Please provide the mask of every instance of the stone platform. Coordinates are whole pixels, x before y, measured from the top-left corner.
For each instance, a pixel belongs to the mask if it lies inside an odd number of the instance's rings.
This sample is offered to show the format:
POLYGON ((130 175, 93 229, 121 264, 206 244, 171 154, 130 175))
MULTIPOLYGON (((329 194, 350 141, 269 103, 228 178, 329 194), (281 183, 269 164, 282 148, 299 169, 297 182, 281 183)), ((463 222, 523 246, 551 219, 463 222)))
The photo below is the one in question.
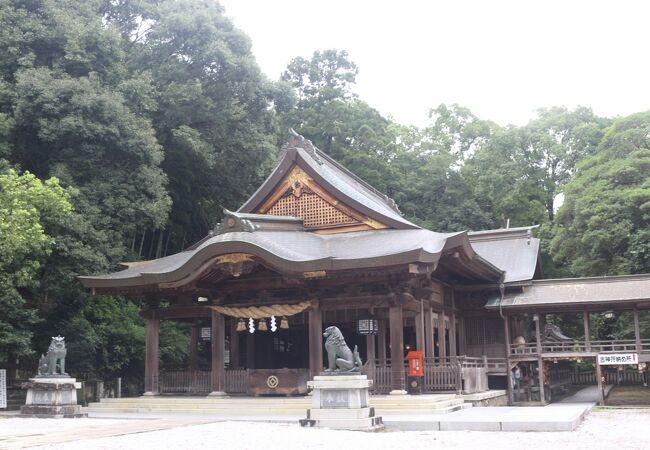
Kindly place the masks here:
POLYGON ((554 431, 571 431, 577 428, 594 405, 581 402, 581 404, 554 404, 543 407, 484 407, 472 408, 440 416, 389 416, 385 418, 386 426, 390 429, 404 431, 408 430, 413 431, 431 430, 436 431, 541 431, 545 432, 554 431))
POLYGON ((313 381, 308 382, 308 386, 313 389, 312 400, 312 408, 307 410, 307 418, 300 420, 301 426, 318 427, 335 429, 372 431, 379 430, 384 428, 381 417, 375 415, 375 409, 369 406, 369 394, 368 390, 372 385, 372 380, 368 380, 366 375, 322 375, 314 377, 313 381))
POLYGON ((85 417, 88 415, 81 412, 81 406, 77 404, 77 394, 76 390, 81 387, 81 383, 77 382, 75 378, 66 377, 50 377, 52 378, 38 377, 30 378, 28 382, 24 383, 22 387, 27 389, 27 393, 25 405, 21 407, 20 417, 53 418, 72 418, 85 417))

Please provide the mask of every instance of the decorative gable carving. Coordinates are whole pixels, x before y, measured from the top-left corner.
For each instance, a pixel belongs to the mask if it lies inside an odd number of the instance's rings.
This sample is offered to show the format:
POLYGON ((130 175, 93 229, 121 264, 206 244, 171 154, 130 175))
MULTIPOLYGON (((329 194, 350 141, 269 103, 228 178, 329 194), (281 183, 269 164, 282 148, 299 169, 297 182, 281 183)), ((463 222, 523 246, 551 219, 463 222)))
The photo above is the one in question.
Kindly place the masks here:
POLYGON ((385 225, 366 217, 343 204, 316 184, 308 174, 295 164, 273 194, 271 194, 258 210, 257 213, 282 216, 293 216, 303 219, 305 228, 314 230, 349 231, 387 228, 385 225))
POLYGON ((267 214, 274 215, 285 215, 303 218, 305 228, 313 228, 328 227, 347 224, 360 224, 361 222, 345 214, 328 203, 316 194, 308 187, 301 187, 295 188, 291 187, 284 194, 267 212, 267 214))

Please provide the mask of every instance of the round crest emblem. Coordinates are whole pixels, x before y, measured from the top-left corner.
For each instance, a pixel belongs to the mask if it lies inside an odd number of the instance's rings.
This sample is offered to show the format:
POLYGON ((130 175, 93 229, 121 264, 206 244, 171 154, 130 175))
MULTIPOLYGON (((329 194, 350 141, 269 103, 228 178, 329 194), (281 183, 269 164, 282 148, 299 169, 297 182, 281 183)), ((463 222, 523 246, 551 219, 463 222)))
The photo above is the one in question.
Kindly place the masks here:
POLYGON ((273 375, 272 375, 267 378, 266 383, 269 388, 273 389, 277 388, 279 384, 279 380, 277 376, 273 375))

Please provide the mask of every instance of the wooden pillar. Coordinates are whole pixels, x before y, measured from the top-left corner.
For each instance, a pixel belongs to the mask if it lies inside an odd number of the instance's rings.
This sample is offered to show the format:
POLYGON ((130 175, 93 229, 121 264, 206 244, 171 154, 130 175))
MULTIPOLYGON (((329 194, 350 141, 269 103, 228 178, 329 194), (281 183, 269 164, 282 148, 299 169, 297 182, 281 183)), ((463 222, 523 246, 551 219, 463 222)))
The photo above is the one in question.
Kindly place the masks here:
POLYGON ((198 371, 198 345, 199 331, 198 324, 194 323, 191 327, 190 340, 190 371, 198 371))
POLYGON ((542 347, 540 327, 541 316, 539 313, 535 313, 537 317, 537 320, 535 320, 536 346, 536 350, 538 358, 538 373, 539 383, 540 401, 543 405, 545 403, 544 374, 543 366, 542 351, 542 347))
POLYGON ((445 362, 447 355, 446 346, 447 348, 446 341, 446 328, 445 313, 443 309, 441 309, 438 315, 438 343, 439 357, 441 362, 445 362))
POLYGON ((454 312, 450 316, 449 321, 450 325, 449 330, 450 356, 454 357, 458 356, 457 349, 456 325, 456 316, 454 312))
POLYGON ((225 366, 224 362, 225 342, 225 329, 224 316, 216 311, 212 310, 211 315, 211 396, 218 396, 225 395, 225 366))
MULTIPOLYGON (((457 347, 457 338, 456 331, 457 333, 456 320, 456 314, 452 311, 449 321, 450 325, 449 330, 450 352, 450 356, 454 357, 458 356, 457 347)), ((455 302, 455 292, 453 288, 451 288, 451 302, 452 310, 455 310, 456 305, 455 302)))
POLYGON ((583 320, 585 339, 585 349, 587 352, 591 352, 591 334, 590 315, 588 311, 584 310, 583 313, 583 320))
POLYGON ((376 346, 375 344, 376 340, 376 336, 371 334, 366 337, 366 350, 367 348, 366 356, 367 360, 368 374, 367 374, 369 378, 374 379, 375 377, 376 356, 375 352, 376 346))
POLYGON ((465 322, 465 318, 461 316, 458 320, 459 328, 458 332, 459 334, 459 345, 460 343, 459 353, 462 357, 463 356, 467 354, 466 345, 466 337, 465 322))
POLYGON ((424 319, 425 331, 425 356, 429 358, 434 358, 435 356, 434 328, 433 319, 433 312, 430 306, 425 309, 424 319))
POLYGON ((251 332, 246 331, 246 369, 255 369, 255 338, 254 333, 249 333, 251 332))
POLYGON ((404 357, 403 351, 404 347, 403 328, 403 311, 401 305, 389 307, 390 344, 391 350, 391 387, 392 393, 403 393, 405 388, 404 365, 403 361, 404 357))
POLYGON ((639 313, 638 309, 635 308, 633 311, 634 326, 635 336, 635 345, 637 354, 640 354, 642 350, 640 331, 640 320, 639 313))
POLYGON ((230 324, 230 368, 239 368, 240 366, 239 356, 240 342, 240 332, 237 331, 237 327, 238 319, 234 317, 229 318, 230 324))
POLYGON ((509 316, 503 316, 504 324, 504 333, 506 353, 505 357, 506 359, 507 390, 508 398, 508 405, 512 405, 514 401, 513 383, 511 367, 510 360, 511 350, 510 341, 509 316))
POLYGON ((379 327, 377 339, 378 343, 377 353, 377 357, 380 361, 381 364, 387 364, 386 347, 386 321, 383 319, 379 319, 378 327, 379 327))
POLYGON ((423 323, 424 316, 422 308, 416 315, 415 318, 416 346, 416 350, 423 351, 425 347, 424 332, 424 321, 423 323))
POLYGON ((309 340, 309 362, 310 376, 313 380, 313 377, 320 374, 323 370, 323 336, 322 313, 318 304, 316 304, 309 309, 309 322, 308 326, 309 340))
POLYGON ((603 384, 602 373, 602 369, 598 361, 598 359, 596 356, 595 366, 596 364, 596 375, 597 383, 599 394, 599 405, 601 406, 605 406, 604 383, 603 384))
POLYGON ((145 391, 144 395, 158 395, 159 359, 159 321, 155 316, 155 311, 154 314, 151 318, 146 318, 146 331, 145 354, 145 391))

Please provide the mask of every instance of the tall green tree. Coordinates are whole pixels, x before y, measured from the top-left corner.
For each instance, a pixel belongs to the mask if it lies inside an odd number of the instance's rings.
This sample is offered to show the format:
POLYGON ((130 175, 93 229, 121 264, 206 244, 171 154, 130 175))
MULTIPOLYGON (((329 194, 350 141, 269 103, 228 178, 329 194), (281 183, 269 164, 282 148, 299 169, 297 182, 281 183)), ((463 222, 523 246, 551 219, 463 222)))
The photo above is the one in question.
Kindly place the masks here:
MULTIPOLYGON (((169 179, 169 189, 173 204, 169 222, 166 226, 171 234, 171 248, 178 251, 185 244, 202 238, 220 217, 221 207, 237 208, 258 185, 274 160, 277 129, 275 111, 290 108, 293 104, 292 96, 282 85, 269 81, 261 72, 252 54, 250 39, 233 25, 218 2, 206 0, 144 0, 137 2, 104 2, 105 19, 121 31, 123 51, 127 54, 127 67, 132 77, 147 80, 150 84, 154 99, 147 114, 151 119, 164 155, 162 166, 169 179)), ((133 89, 134 95, 139 91, 137 84, 133 89)))
POLYGON ((647 132, 650 127, 650 112, 645 112, 618 119, 607 130, 595 154, 578 163, 575 177, 568 183, 565 193, 565 201, 558 213, 555 235, 551 243, 551 249, 557 263, 567 266, 575 276, 611 275, 650 272, 650 168, 650 139, 647 132))
POLYGON ((508 219, 516 226, 553 222, 556 208, 555 201, 574 172, 576 163, 593 152, 601 138, 608 121, 594 115, 590 109, 579 107, 572 111, 562 107, 539 109, 537 118, 522 127, 510 126, 497 132, 480 146, 466 164, 465 172, 473 181, 475 194, 481 203, 488 206, 500 226, 504 226, 508 219))
POLYGON ((33 354, 31 342, 34 324, 40 319, 34 304, 28 305, 29 293, 39 289, 38 273, 53 248, 55 239, 52 235, 52 229, 69 215, 72 209, 69 193, 61 187, 57 178, 51 178, 43 182, 28 172, 21 175, 12 170, 0 174, 0 355, 17 357, 33 354))

